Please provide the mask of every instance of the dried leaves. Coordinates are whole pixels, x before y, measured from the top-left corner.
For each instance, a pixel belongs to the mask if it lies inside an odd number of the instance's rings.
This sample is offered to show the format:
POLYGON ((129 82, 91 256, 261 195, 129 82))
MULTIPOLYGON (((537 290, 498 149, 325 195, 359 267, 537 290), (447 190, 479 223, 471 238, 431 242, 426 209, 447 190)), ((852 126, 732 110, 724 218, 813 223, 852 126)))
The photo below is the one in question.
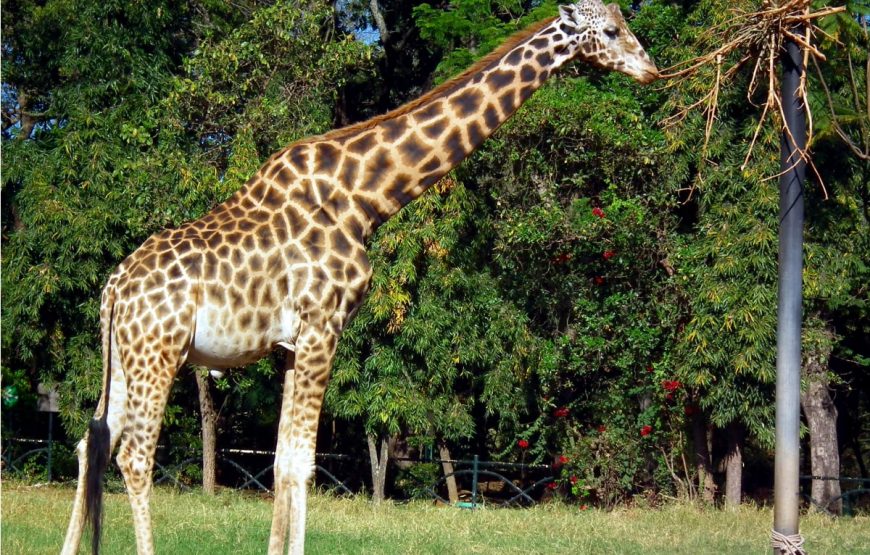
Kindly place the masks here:
MULTIPOLYGON (((750 63, 753 67, 747 93, 747 101, 754 106, 759 106, 754 99, 761 85, 766 84, 767 93, 765 101, 760 105, 762 111, 741 169, 745 169, 751 157, 760 132, 768 118, 779 118, 779 122, 785 122, 779 91, 779 74, 777 61, 786 41, 793 41, 801 46, 804 54, 804 68, 811 56, 814 60, 826 60, 816 45, 815 36, 825 32, 814 24, 821 17, 844 11, 844 6, 830 7, 812 11, 809 0, 787 0, 783 1, 765 0, 758 11, 747 11, 739 7, 732 8, 728 20, 704 32, 698 41, 703 45, 711 45, 712 49, 705 54, 665 69, 661 78, 670 79, 668 87, 677 87, 700 77, 700 71, 712 65, 715 69, 715 76, 697 101, 677 108, 675 113, 663 121, 665 126, 673 126, 684 120, 693 110, 702 109, 706 122, 702 158, 706 159, 707 149, 717 116, 720 90, 750 63)), ((797 94, 804 102, 810 124, 808 145, 812 142, 812 114, 807 100, 807 80, 804 72, 797 94)), ((804 149, 799 152, 801 158, 815 171, 808 152, 804 149)), ((783 123, 779 123, 789 135, 790 131, 783 123)))

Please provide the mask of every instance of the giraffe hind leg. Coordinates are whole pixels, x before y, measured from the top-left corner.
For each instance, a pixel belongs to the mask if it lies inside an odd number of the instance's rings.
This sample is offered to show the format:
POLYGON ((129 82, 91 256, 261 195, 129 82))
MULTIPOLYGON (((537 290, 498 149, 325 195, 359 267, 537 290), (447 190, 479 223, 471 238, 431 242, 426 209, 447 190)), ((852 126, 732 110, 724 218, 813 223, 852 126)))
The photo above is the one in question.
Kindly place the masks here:
POLYGON ((77 553, 86 522, 90 519, 97 527, 93 534, 92 549, 94 553, 98 552, 99 546, 100 519, 102 508, 102 478, 111 452, 117 444, 124 426, 127 396, 126 381, 123 370, 117 357, 113 357, 108 408, 98 407, 97 414, 107 410, 105 422, 95 417, 91 422, 88 431, 77 447, 79 465, 78 482, 73 504, 73 508, 61 555, 71 555, 77 553))
POLYGON ((126 423, 116 459, 124 480, 132 511, 138 555, 149 555, 154 553, 150 505, 154 457, 165 408, 178 365, 172 364, 148 370, 159 373, 154 381, 147 381, 142 373, 130 378, 128 408, 126 416, 126 423))

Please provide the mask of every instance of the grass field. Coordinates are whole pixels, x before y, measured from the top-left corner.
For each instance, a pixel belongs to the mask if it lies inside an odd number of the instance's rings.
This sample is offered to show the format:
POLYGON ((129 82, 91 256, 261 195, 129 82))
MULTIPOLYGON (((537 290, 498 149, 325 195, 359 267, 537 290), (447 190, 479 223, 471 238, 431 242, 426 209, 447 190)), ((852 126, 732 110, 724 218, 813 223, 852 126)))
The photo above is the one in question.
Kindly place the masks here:
MULTIPOLYGON (((307 545, 309 554, 593 554, 770 553, 768 538, 772 520, 771 510, 745 507, 737 511, 702 510, 688 505, 673 505, 658 509, 625 509, 607 512, 553 503, 530 509, 488 509, 469 511, 419 502, 374 507, 365 499, 313 495, 310 500, 307 545)), ((156 549, 161 554, 264 554, 270 526, 271 499, 227 490, 214 497, 157 488, 152 501, 156 549)), ((61 487, 34 487, 6 481, 2 493, 2 555, 31 554, 56 554, 61 546, 72 499, 72 489, 61 487)), ((834 519, 818 515, 804 515, 800 524, 810 554, 870 554, 870 516, 834 519)), ((135 553, 129 506, 123 494, 108 494, 102 553, 110 555, 135 553)))

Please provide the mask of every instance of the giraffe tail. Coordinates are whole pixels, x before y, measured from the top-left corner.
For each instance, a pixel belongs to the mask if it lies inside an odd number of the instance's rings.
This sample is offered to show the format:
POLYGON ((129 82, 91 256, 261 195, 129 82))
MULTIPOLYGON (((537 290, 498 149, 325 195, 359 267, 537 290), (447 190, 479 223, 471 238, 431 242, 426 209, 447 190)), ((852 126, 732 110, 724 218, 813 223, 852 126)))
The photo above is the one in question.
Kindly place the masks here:
POLYGON ((103 361, 103 374, 104 386, 101 400, 102 412, 101 416, 92 418, 89 424, 87 440, 87 465, 85 491, 85 518, 90 521, 92 529, 92 554, 98 555, 100 546, 102 522, 104 476, 111 453, 111 435, 108 423, 109 400, 111 377, 111 342, 113 323, 114 295, 112 289, 107 289, 101 308, 101 333, 103 361))

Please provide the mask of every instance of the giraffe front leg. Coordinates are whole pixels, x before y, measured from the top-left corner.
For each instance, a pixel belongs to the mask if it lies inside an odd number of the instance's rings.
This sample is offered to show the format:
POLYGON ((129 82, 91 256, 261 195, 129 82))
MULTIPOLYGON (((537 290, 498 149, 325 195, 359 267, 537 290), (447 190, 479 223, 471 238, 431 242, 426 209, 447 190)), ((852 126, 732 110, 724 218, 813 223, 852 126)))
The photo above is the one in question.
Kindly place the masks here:
POLYGON ((308 484, 314 472, 316 440, 319 415, 336 345, 337 336, 312 329, 299 334, 296 356, 289 352, 284 388, 274 469, 275 497, 269 547, 269 555, 279 555, 283 553, 284 543, 289 534, 289 554, 302 555, 304 551, 305 528, 308 484))
POLYGON ((289 531, 290 492, 292 476, 289 461, 290 446, 289 433, 283 433, 292 427, 293 402, 295 385, 295 372, 293 368, 293 352, 288 352, 282 400, 282 406, 280 414, 278 436, 274 466, 274 491, 273 516, 270 534, 269 555, 283 555, 285 541, 289 531))

